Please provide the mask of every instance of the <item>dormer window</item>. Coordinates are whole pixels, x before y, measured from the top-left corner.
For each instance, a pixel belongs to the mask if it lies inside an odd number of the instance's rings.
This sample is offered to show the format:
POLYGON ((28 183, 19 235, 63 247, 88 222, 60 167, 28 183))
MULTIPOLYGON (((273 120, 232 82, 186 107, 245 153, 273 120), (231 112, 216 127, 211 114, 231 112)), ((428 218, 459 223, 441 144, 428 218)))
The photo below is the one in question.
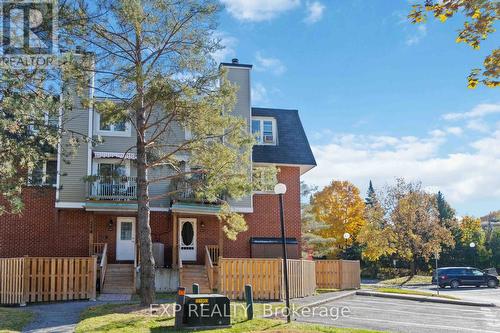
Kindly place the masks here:
POLYGON ((277 139, 277 132, 276 119, 272 118, 262 117, 263 118, 257 117, 252 117, 252 133, 255 137, 258 145, 276 145, 277 139))

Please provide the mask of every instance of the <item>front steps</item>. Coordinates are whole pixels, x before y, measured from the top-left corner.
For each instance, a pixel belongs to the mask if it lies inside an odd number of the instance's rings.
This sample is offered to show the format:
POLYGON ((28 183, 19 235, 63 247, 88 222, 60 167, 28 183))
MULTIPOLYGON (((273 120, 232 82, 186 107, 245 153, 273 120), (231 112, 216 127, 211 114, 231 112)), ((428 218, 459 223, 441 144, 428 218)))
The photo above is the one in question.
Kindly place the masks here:
POLYGON ((136 289, 134 285, 134 276, 135 272, 133 264, 108 264, 107 269, 105 275, 104 284, 101 288, 101 294, 134 294, 136 289))
POLYGON ((184 265, 182 269, 181 276, 181 283, 186 289, 187 294, 192 292, 192 287, 193 283, 199 284, 200 288, 200 293, 211 293, 212 291, 209 286, 208 276, 204 265, 184 265))

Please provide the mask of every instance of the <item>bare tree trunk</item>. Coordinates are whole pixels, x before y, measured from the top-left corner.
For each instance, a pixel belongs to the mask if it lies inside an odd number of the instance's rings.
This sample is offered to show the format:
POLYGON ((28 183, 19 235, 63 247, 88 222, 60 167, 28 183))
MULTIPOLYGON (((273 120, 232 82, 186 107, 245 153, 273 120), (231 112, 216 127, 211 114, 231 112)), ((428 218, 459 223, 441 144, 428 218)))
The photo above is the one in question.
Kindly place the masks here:
POLYGON ((151 233, 150 220, 150 213, 148 187, 147 183, 148 179, 146 164, 145 131, 145 110, 142 104, 140 110, 136 113, 137 131, 137 180, 138 212, 138 225, 140 248, 140 289, 141 305, 148 306, 154 302, 155 298, 155 264, 153 254, 151 233))

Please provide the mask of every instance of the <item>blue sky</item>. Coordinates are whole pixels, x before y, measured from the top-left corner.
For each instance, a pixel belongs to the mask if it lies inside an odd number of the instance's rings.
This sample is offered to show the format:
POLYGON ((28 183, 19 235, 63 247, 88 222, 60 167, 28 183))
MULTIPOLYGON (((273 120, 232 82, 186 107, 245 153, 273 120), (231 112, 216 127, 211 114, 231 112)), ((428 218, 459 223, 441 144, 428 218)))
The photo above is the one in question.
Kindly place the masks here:
POLYGON ((252 82, 252 97, 254 106, 298 109, 319 166, 304 176, 306 182, 322 186, 334 179, 345 179, 354 182, 364 194, 370 178, 379 189, 399 177, 421 181, 429 191, 441 190, 460 215, 470 214, 481 215, 500 208, 500 95, 498 89, 479 88, 474 90, 466 89, 466 78, 471 68, 480 66, 485 55, 499 44, 498 34, 491 36, 477 52, 465 45, 455 43, 456 31, 464 21, 458 17, 443 24, 432 19, 424 25, 413 26, 405 17, 411 8, 410 2, 399 0, 251 0, 221 0, 226 6, 220 17, 219 35, 227 48, 217 54, 218 61, 238 57, 241 63, 253 63, 252 82))

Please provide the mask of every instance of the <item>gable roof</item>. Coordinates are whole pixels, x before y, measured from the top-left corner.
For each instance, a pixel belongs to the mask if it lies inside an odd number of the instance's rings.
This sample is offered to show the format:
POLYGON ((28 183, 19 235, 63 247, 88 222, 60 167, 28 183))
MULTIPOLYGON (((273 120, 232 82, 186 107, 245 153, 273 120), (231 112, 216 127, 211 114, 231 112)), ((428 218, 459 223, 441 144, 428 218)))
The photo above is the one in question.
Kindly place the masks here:
POLYGON ((301 166, 301 174, 316 166, 316 162, 312 152, 306 135, 299 117, 298 110, 278 109, 252 107, 252 116, 271 117, 276 118, 277 130, 277 145, 255 145, 253 148, 253 163, 266 163, 296 165, 301 166))

